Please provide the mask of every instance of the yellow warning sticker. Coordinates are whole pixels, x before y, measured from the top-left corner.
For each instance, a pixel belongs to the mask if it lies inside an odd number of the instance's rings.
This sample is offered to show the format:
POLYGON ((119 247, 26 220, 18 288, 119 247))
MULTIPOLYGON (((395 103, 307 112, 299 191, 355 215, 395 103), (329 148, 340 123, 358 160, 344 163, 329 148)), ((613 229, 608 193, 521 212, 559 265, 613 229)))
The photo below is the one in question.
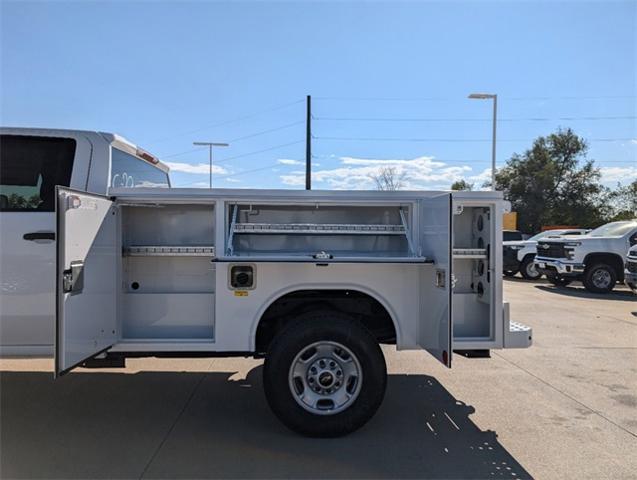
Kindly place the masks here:
POLYGON ((234 296, 239 297, 244 297, 248 296, 248 291, 244 290, 235 290, 234 292, 234 296))

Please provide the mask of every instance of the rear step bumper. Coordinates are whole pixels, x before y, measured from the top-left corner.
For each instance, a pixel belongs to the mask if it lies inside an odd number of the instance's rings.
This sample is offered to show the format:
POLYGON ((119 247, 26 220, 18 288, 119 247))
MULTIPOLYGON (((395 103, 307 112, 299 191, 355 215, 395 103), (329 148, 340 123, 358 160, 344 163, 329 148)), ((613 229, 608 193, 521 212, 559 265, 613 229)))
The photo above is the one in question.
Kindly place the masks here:
POLYGON ((510 307, 508 302, 503 302, 503 317, 505 329, 504 334, 504 343, 503 348, 526 348, 531 346, 532 342, 532 328, 523 324, 516 322, 510 320, 510 307))

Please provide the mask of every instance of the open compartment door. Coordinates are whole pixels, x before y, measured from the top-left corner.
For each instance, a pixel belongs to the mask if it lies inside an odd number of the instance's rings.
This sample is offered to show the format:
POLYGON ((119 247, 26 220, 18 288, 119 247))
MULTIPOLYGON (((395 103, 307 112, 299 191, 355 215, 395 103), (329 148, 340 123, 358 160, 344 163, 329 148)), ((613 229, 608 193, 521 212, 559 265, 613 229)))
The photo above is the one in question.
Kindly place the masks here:
POLYGON ((116 297, 118 244, 117 211, 108 197, 57 187, 56 213, 57 217, 57 297, 55 355, 55 376, 62 375, 89 358, 106 350, 115 343, 117 330, 117 308, 116 297))
POLYGON ((432 198, 421 200, 420 213, 421 248, 426 257, 433 260, 433 267, 429 266, 421 270, 420 328, 419 333, 419 345, 430 353, 447 367, 451 367, 453 332, 452 327, 452 250, 453 246, 452 229, 452 194, 442 194, 432 198))

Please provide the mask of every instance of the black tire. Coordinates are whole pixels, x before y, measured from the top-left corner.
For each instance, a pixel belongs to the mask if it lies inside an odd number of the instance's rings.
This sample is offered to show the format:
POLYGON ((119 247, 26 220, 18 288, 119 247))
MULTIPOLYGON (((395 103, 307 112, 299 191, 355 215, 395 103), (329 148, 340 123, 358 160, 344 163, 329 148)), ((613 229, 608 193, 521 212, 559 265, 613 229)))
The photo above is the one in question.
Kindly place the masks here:
POLYGON ((521 264, 520 271, 522 277, 528 280, 536 280, 541 278, 542 274, 535 268, 534 263, 534 255, 527 255, 523 260, 521 264))
POLYGON ((546 276, 549 282, 556 286, 566 286, 573 282, 571 281, 573 280, 563 277, 559 276, 556 274, 547 274, 546 276))
POLYGON ((604 263, 597 263, 586 267, 582 282, 587 291, 594 293, 608 293, 612 291, 617 281, 617 274, 612 266, 604 263))
POLYGON ((518 272, 516 271, 505 271, 503 272, 504 276, 509 277, 513 277, 518 272))
POLYGON ((266 356, 263 372, 265 394, 270 407, 276 416, 290 429, 303 435, 315 437, 333 437, 342 436, 352 432, 363 426, 375 413, 382 402, 386 387, 386 366, 383 354, 374 336, 360 323, 338 313, 325 311, 306 315, 301 319, 286 326, 274 339, 266 356), (341 345, 351 352, 361 371, 356 395, 344 409, 335 413, 312 413, 307 407, 301 406, 298 393, 292 390, 298 386, 291 377, 291 369, 298 355, 318 342, 324 342, 341 345))

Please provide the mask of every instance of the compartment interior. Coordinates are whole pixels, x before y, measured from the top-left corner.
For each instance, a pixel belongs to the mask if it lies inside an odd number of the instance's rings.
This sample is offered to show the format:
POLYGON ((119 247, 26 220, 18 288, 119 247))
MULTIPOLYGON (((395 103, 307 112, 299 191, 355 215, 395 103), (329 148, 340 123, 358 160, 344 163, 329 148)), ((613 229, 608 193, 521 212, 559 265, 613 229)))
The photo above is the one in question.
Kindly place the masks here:
POLYGON ((461 211, 457 210, 453 219, 454 223, 453 272, 456 281, 453 296, 454 338, 458 339, 467 338, 488 338, 492 336, 492 307, 491 274, 493 270, 493 256, 491 250, 491 240, 493 232, 492 207, 470 207, 464 206, 461 211))
POLYGON ((162 205, 122 206, 122 255, 120 312, 122 339, 139 341, 146 340, 214 340, 215 268, 215 205, 166 204, 162 205))
POLYGON ((261 205, 235 204, 229 206, 227 213, 229 232, 228 254, 243 257, 277 255, 283 254, 288 255, 309 256, 322 252, 338 257, 403 257, 414 256, 408 240, 411 228, 411 205, 358 206, 302 205, 261 205))

